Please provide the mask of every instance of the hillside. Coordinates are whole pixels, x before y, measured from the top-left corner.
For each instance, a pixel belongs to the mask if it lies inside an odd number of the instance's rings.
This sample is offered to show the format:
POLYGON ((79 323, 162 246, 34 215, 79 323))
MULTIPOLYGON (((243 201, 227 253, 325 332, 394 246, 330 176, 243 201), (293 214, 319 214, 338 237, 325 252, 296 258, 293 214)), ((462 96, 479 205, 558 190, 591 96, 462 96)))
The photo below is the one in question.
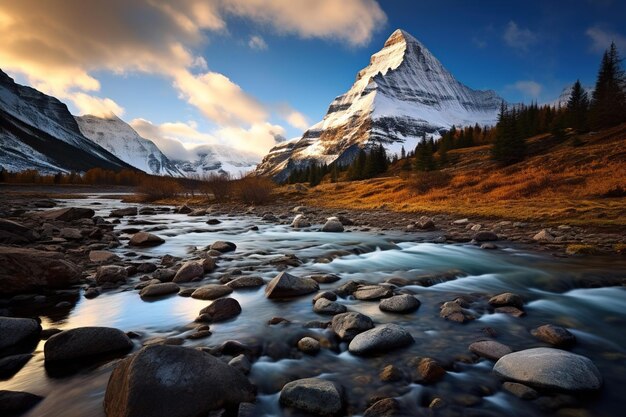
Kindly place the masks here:
POLYGON ((425 213, 447 213, 465 217, 471 216, 526 221, 539 221, 555 224, 605 225, 626 226, 626 202, 624 195, 626 184, 626 123, 616 127, 598 132, 558 139, 550 135, 538 135, 527 140, 529 155, 524 161, 507 167, 500 167, 490 159, 490 146, 486 145, 450 151, 448 155, 450 162, 447 167, 438 171, 425 172, 403 171, 401 161, 390 168, 385 177, 353 182, 324 183, 303 193, 293 191, 293 186, 281 187, 283 194, 306 204, 336 208, 367 209, 383 208, 394 211, 425 213), (581 142, 580 146, 575 146, 575 140, 581 142))

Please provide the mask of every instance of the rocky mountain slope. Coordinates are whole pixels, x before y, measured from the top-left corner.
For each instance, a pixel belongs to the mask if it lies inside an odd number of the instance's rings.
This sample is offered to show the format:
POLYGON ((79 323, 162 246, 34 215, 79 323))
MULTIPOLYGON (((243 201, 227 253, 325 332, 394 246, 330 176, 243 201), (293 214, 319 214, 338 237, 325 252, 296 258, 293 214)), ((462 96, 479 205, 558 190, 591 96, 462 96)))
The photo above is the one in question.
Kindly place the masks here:
POLYGON ((22 171, 28 169, 36 169, 45 174, 74 171, 84 171, 96 167, 113 170, 133 168, 105 149, 85 137, 65 104, 53 97, 46 95, 35 89, 17 84, 13 79, 0 70, 0 167, 10 171, 22 171))
POLYGON ((89 115, 74 117, 83 135, 115 155, 123 161, 147 173, 156 175, 183 176, 183 173, 161 151, 153 142, 140 136, 132 127, 122 120, 115 116, 104 118, 89 115))
POLYGON ((491 125, 495 123, 499 106, 502 100, 494 91, 478 91, 465 86, 453 77, 422 43, 406 32, 398 29, 389 37, 380 51, 371 56, 369 65, 359 72, 350 90, 333 101, 322 121, 310 127, 296 143, 282 144, 272 149, 257 168, 257 174, 272 176, 279 181, 285 179, 291 169, 313 163, 349 162, 360 149, 381 142, 392 153, 398 153, 403 145, 407 149, 413 149, 425 132, 438 136, 438 131, 453 126, 474 124, 491 125))

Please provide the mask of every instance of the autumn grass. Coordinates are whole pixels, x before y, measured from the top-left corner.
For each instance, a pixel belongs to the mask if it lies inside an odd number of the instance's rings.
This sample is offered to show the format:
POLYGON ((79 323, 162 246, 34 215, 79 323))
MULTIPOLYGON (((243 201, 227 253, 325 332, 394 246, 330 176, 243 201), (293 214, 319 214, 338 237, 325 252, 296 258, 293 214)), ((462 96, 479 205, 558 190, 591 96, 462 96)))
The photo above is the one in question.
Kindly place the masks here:
POLYGON ((372 209, 383 208, 400 212, 443 213, 467 217, 497 218, 522 221, 540 221, 557 224, 619 226, 626 226, 626 201, 622 194, 626 184, 626 124, 600 132, 558 140, 549 135, 536 136, 528 141, 529 155, 523 162, 506 167, 499 166, 490 159, 489 145, 450 151, 448 159, 455 162, 439 171, 420 173, 407 173, 394 166, 390 171, 391 176, 355 182, 325 183, 308 191, 303 198, 305 203, 335 208, 372 209), (582 142, 582 146, 573 146, 577 142, 582 142))

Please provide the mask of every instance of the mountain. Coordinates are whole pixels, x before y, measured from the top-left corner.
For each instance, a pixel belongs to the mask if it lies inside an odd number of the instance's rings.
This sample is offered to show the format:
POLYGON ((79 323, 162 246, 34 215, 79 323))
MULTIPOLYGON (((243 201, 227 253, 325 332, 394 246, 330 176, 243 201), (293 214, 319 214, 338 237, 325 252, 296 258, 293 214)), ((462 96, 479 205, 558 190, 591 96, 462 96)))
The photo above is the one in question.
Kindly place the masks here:
POLYGON ((0 70, 0 167, 12 171, 22 171, 28 169, 35 169, 47 174, 60 172, 83 171, 96 167, 112 170, 118 170, 132 167, 95 143, 84 137, 66 105, 55 98, 44 94, 35 89, 17 84, 13 79, 0 70))
POLYGON ((260 157, 256 154, 249 152, 239 150, 228 146, 220 145, 201 145, 189 150, 188 155, 185 159, 172 160, 176 167, 184 176, 201 178, 210 174, 228 174, 235 177, 248 173, 254 170, 259 162, 260 157))
POLYGON ((183 176, 183 174, 161 151, 153 142, 140 136, 130 125, 115 116, 104 118, 88 115, 75 117, 80 130, 84 136, 101 146, 128 164, 149 174, 169 176, 183 176))
MULTIPOLYGON (((572 83, 564 88, 559 96, 556 100, 549 104, 555 107, 566 107, 567 105, 573 89, 574 83, 572 83)), ((595 88, 592 86, 582 86, 583 89, 587 94, 590 101, 595 88)))
POLYGON ((322 121, 310 127, 295 144, 281 144, 271 150, 258 167, 256 172, 261 175, 269 175, 280 181, 285 180, 291 169, 313 163, 350 162, 359 149, 381 142, 390 153, 399 153, 402 145, 407 150, 413 149, 425 132, 436 135, 440 130, 450 128, 453 124, 458 126, 474 124, 495 125, 499 106, 502 100, 494 91, 478 91, 465 86, 453 77, 422 43, 406 32, 398 28, 386 41, 383 48, 372 56, 368 66, 358 72, 354 83, 348 92, 335 98, 322 121))

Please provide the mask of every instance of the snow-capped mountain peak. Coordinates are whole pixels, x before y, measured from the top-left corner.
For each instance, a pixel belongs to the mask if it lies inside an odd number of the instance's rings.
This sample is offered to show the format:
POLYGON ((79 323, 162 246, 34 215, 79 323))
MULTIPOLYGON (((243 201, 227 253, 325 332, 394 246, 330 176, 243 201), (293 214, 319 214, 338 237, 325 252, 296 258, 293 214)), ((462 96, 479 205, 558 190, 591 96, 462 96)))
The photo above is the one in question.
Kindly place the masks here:
POLYGON ((346 93, 334 99, 322 121, 309 128, 298 142, 289 146, 274 148, 257 169, 257 173, 272 176, 278 180, 284 180, 292 169, 313 163, 350 162, 360 148, 368 147, 375 143, 382 143, 390 153, 399 153, 402 146, 412 150, 425 132, 437 136, 440 130, 454 126, 475 124, 488 125, 495 124, 498 108, 502 100, 495 92, 474 90, 460 83, 422 43, 404 30, 398 29, 387 39, 382 49, 372 55, 369 64, 359 72, 353 85, 346 93))
POLYGON ((155 175, 184 176, 181 172, 160 150, 153 142, 140 136, 132 127, 115 115, 105 118, 89 115, 74 117, 82 133, 91 140, 109 151, 125 162, 147 173, 155 175))

